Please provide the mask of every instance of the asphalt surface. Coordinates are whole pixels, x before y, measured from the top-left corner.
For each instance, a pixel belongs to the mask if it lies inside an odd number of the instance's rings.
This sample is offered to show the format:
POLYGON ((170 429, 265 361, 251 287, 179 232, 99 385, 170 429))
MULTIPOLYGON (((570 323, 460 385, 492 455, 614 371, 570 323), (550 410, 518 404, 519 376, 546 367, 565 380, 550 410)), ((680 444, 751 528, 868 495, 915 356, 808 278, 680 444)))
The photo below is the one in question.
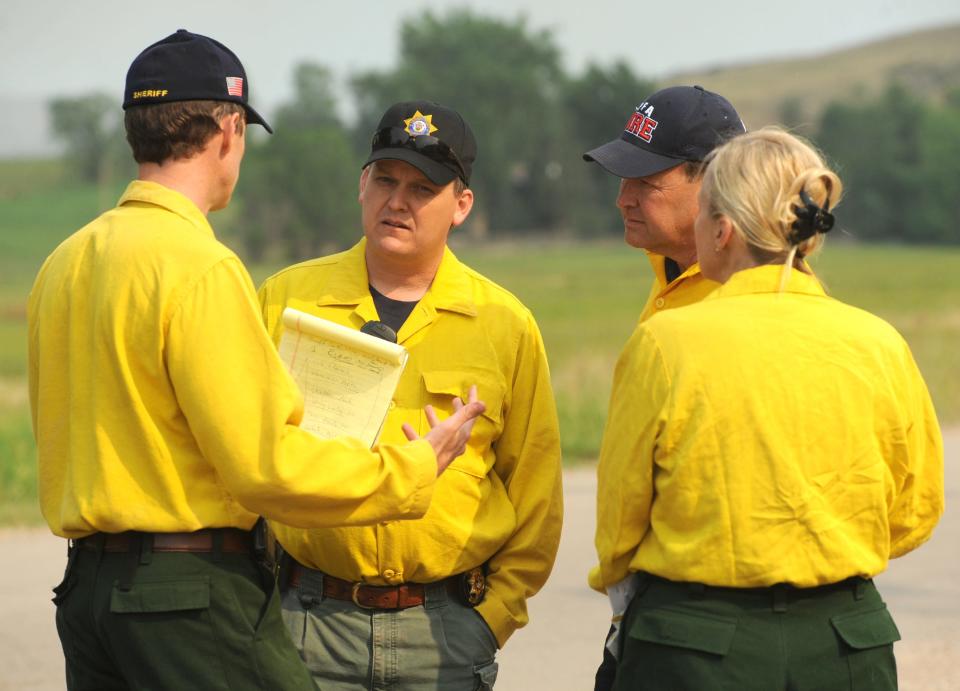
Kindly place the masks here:
MULTIPOLYGON (((557 564, 545 589, 529 603, 531 623, 513 636, 499 656, 500 670, 496 691, 577 691, 592 688, 593 675, 599 660, 609 615, 606 599, 586 588, 586 572, 593 563, 595 483, 592 467, 565 472, 566 516, 557 564)), ((960 429, 945 431, 946 452, 947 511, 932 540, 915 552, 893 562, 876 581, 896 620, 904 640, 895 645, 902 691, 955 691, 960 688, 960 561, 956 552, 960 541, 960 429)), ((0 529, 0 691, 55 691, 64 689, 62 656, 55 628, 50 589, 58 582, 64 568, 64 542, 42 529, 0 529)))

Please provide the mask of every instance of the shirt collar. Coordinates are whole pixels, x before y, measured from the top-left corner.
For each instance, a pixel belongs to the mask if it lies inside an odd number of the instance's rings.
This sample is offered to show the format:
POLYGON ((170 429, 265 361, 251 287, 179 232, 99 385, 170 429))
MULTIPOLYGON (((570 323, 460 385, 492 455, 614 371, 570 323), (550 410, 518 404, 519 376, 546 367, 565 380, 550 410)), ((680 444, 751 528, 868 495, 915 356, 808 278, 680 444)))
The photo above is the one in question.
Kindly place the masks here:
POLYGON ((118 202, 118 207, 128 203, 138 202, 161 207, 180 216, 189 222, 202 232, 212 238, 215 234, 207 218, 191 200, 181 193, 155 182, 140 180, 133 180, 129 184, 118 202))
MULTIPOLYGON (((779 292, 782 273, 784 269, 782 264, 759 266, 735 272, 729 279, 705 299, 712 299, 741 295, 779 292)), ((824 297, 826 293, 818 279, 813 275, 791 268, 789 277, 783 292, 787 293, 819 296, 824 297)))
POLYGON ((654 272, 655 278, 661 290, 671 286, 679 284, 682 281, 700 274, 700 268, 699 263, 695 262, 685 270, 672 282, 668 284, 665 267, 665 257, 649 250, 645 250, 648 259, 654 272))
MULTIPOLYGON (((357 244, 342 254, 341 258, 331 272, 331 278, 324 293, 318 299, 318 305, 357 305, 369 297, 369 280, 365 259, 366 238, 362 238, 357 244)), ((429 301, 435 309, 458 312, 470 316, 475 316, 477 312, 468 277, 468 269, 458 260, 449 247, 445 247, 444 254, 439 267, 430 287, 421 302, 429 301)))

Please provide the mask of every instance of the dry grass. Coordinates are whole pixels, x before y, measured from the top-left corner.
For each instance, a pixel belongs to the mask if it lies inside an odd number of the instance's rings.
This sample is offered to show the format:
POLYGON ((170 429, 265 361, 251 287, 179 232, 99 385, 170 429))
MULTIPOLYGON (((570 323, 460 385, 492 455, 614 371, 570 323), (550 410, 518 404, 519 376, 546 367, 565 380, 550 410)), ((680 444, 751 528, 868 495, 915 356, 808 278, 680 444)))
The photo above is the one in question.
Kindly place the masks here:
POLYGON ((815 123, 824 107, 831 101, 851 99, 859 94, 876 96, 891 79, 900 81, 921 94, 937 98, 950 88, 960 87, 960 24, 917 32, 813 57, 718 68, 710 71, 673 75, 664 84, 699 84, 726 97, 733 103, 750 129, 780 122, 780 106, 786 99, 799 98, 805 125, 815 123))

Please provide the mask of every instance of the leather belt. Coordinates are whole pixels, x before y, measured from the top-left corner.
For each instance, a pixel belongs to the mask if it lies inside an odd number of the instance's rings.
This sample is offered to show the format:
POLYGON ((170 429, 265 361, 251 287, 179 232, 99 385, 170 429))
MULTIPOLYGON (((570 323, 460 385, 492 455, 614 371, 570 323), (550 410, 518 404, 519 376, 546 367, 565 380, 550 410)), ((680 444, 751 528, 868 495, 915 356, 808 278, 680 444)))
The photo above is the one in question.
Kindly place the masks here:
MULTIPOLYGON (((418 583, 406 583, 394 586, 378 586, 352 582, 323 573, 323 597, 352 602, 359 607, 369 609, 392 610, 404 609, 421 605, 425 602, 425 585, 418 583)), ((299 587, 304 567, 299 564, 293 564, 289 582, 291 587, 295 588, 299 587)), ((458 592, 458 575, 439 581, 450 594, 456 596, 458 592)))
POLYGON ((205 529, 194 532, 160 533, 148 533, 132 531, 120 533, 95 533, 89 536, 75 540, 77 546, 84 549, 96 550, 102 548, 104 552, 117 553, 128 552, 132 549, 139 549, 143 540, 149 540, 151 552, 172 552, 211 553, 217 550, 216 543, 220 542, 219 551, 226 553, 235 553, 248 554, 252 552, 252 536, 250 531, 233 528, 219 528, 217 529, 205 529))

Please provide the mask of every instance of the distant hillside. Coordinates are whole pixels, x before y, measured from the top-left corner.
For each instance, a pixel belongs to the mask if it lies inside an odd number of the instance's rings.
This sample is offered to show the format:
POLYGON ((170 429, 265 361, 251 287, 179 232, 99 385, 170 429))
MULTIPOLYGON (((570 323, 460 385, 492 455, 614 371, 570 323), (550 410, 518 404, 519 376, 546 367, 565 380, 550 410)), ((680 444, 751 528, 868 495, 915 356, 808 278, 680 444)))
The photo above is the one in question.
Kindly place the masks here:
POLYGON ((960 88, 960 24, 947 27, 920 31, 808 58, 774 61, 718 68, 710 71, 678 74, 664 80, 663 84, 699 84, 728 98, 735 105, 749 129, 781 122, 784 104, 789 102, 793 123, 809 126, 815 124, 825 105, 831 101, 853 98, 858 94, 878 94, 891 79, 896 79, 915 92, 938 100, 950 89, 960 88))

